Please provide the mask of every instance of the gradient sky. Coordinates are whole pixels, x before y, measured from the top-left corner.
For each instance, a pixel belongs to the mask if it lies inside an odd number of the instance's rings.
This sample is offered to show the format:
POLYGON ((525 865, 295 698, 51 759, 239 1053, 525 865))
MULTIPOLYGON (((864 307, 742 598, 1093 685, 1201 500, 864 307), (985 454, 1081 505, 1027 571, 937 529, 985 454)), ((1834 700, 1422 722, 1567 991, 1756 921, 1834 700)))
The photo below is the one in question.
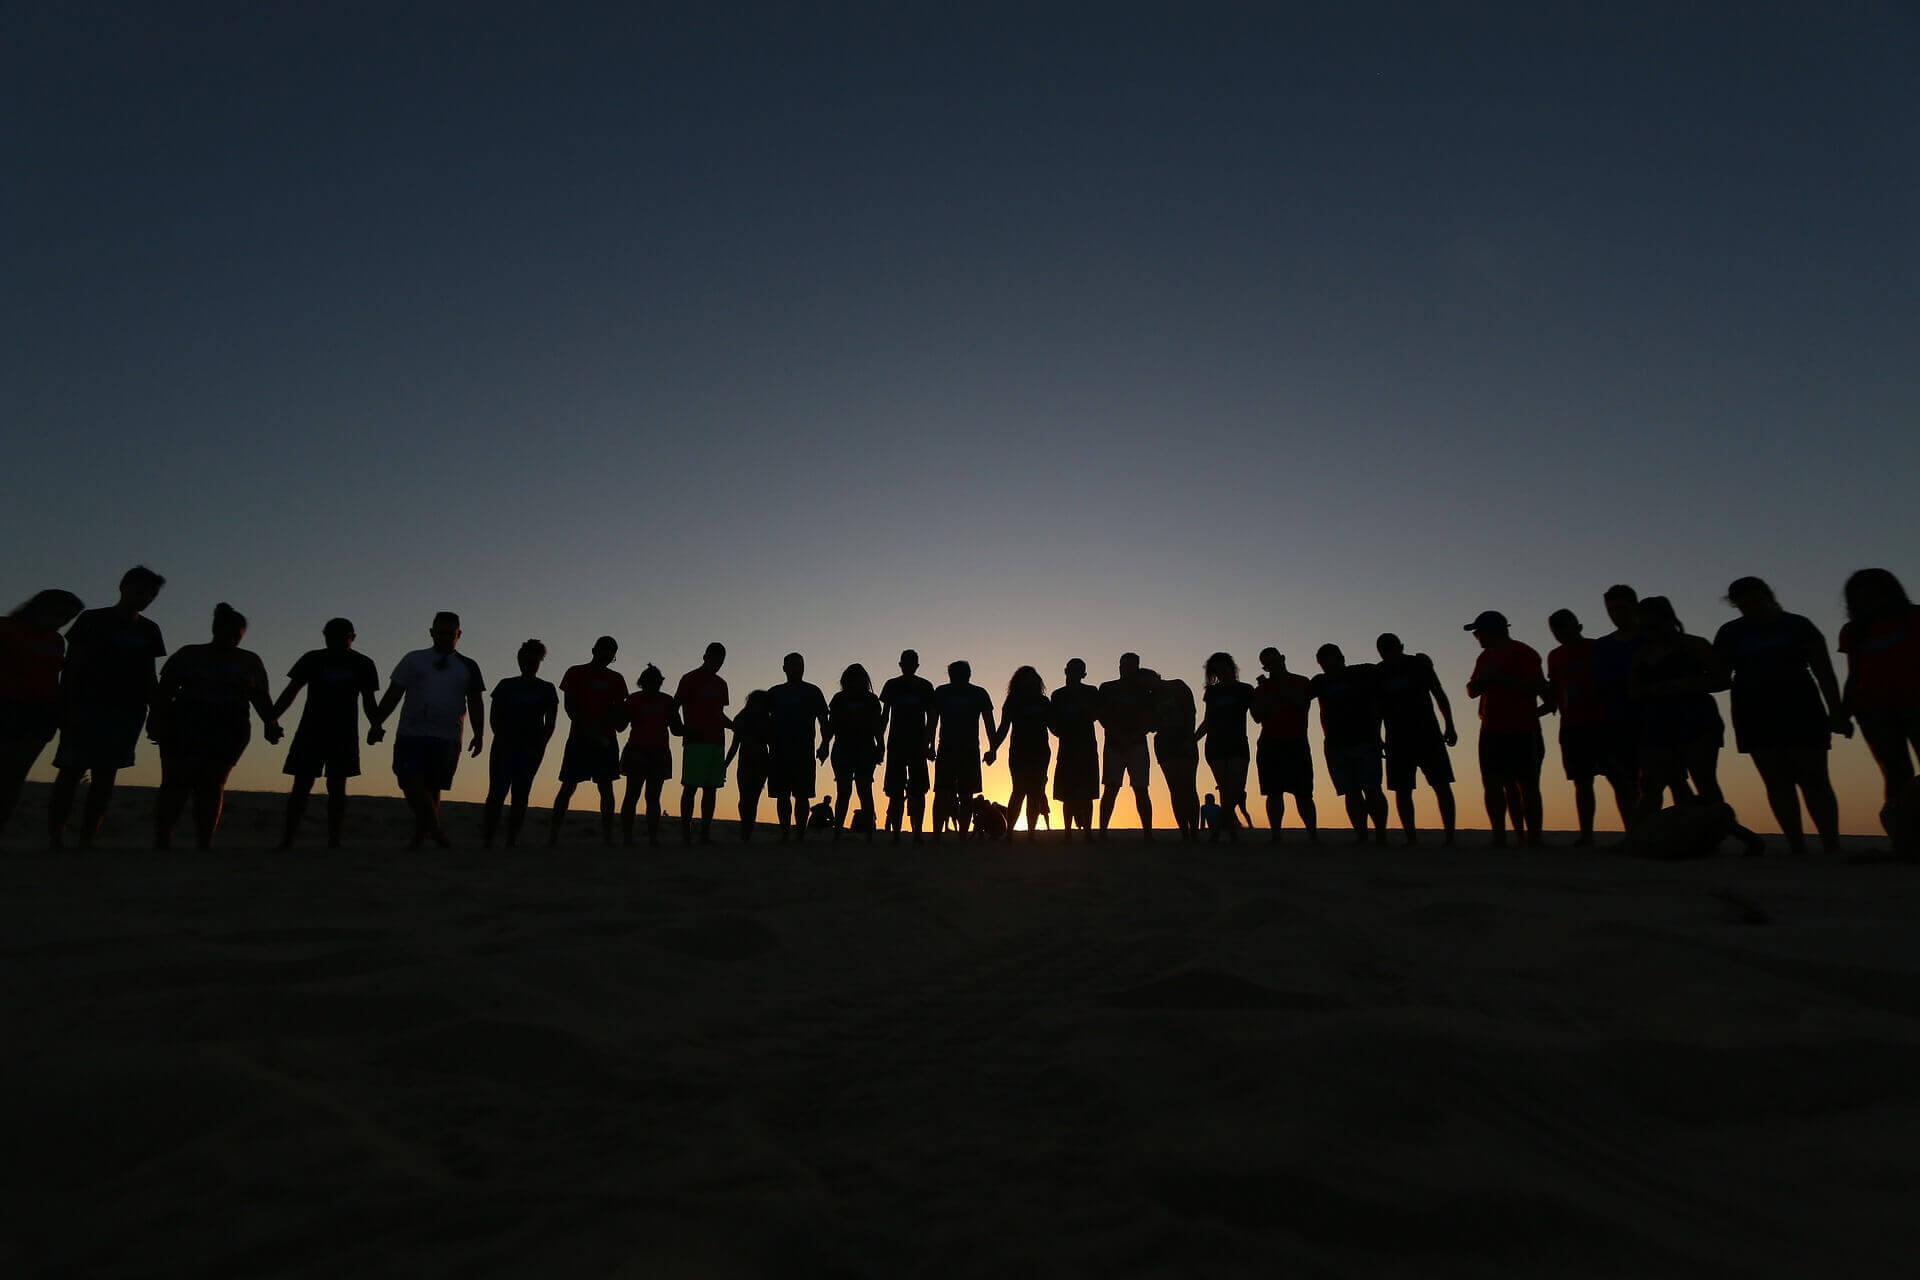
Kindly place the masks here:
MULTIPOLYGON (((1845 573, 1882 563, 1913 584, 1920 411, 1920 14, 1909 4, 1532 4, 1144 5, 15 4, 1 20, 0 421, 7 423, 5 604, 53 584, 108 604, 121 569, 142 560, 171 580, 152 613, 173 646, 203 639, 216 600, 240 607, 275 679, 343 613, 383 672, 449 607, 490 682, 529 634, 548 641, 550 679, 611 631, 629 676, 652 659, 674 676, 721 638, 736 699, 798 648, 824 688, 854 659, 883 679, 908 644, 937 672, 962 655, 996 696, 1020 661, 1056 680, 1077 653, 1104 679, 1124 648, 1196 684, 1206 652, 1279 645, 1301 671, 1326 639, 1361 657, 1384 628, 1431 655, 1458 692, 1475 653, 1460 624, 1492 606, 1544 653, 1546 613, 1565 604, 1603 632, 1600 592, 1617 579, 1672 596, 1690 629, 1712 634, 1730 578, 1756 572, 1833 637, 1845 573)), ((1835 748, 1847 829, 1873 830, 1878 778, 1858 741, 1835 748)), ((1749 762, 1728 752, 1721 772, 1746 820, 1771 829, 1749 762)), ((255 742, 234 785, 278 788, 283 751, 255 742)), ((1482 823, 1469 733, 1455 756, 1468 824, 1482 823)), ((1572 821, 1556 755, 1547 768, 1550 825, 1572 821)), ((363 790, 393 791, 385 747, 368 753, 363 790)), ((485 769, 466 765, 453 795, 478 798, 485 769)), ((1322 817, 1345 824, 1322 771, 1322 817)), ((130 781, 158 776, 150 746, 130 781)))

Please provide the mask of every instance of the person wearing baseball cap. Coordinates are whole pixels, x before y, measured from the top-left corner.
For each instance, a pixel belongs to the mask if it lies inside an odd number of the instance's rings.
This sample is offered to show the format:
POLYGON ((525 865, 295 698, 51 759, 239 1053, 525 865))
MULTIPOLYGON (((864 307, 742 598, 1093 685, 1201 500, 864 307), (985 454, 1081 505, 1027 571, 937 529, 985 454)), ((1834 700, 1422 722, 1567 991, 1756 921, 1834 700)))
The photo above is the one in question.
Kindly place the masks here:
POLYGON ((1463 628, 1474 634, 1482 648, 1466 691, 1480 702, 1479 761, 1494 847, 1505 847, 1508 813, 1526 845, 1539 845, 1542 816, 1540 773, 1545 751, 1540 729, 1540 700, 1551 697, 1538 652, 1510 636, 1508 619, 1499 611, 1485 610, 1463 628))

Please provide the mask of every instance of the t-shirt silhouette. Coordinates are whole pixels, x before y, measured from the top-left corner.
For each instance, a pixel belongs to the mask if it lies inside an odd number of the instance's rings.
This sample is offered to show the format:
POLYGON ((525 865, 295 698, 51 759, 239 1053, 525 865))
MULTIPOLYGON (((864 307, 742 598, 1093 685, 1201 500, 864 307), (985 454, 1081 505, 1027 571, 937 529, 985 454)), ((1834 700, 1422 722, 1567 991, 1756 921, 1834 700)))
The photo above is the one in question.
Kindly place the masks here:
POLYGON ((1254 690, 1243 681, 1235 679, 1217 682, 1206 687, 1202 696, 1207 708, 1207 750, 1210 756, 1248 755, 1247 717, 1252 707, 1254 690))
POLYGON ((1562 704, 1559 709, 1562 728, 1578 728, 1604 723, 1606 719, 1606 708, 1596 681, 1594 661, 1596 641, 1583 637, 1552 649, 1547 658, 1547 674, 1562 704))
POLYGON ((1374 669, 1371 664, 1356 664, 1311 677, 1311 688, 1320 705, 1320 716, 1326 745, 1330 747, 1377 744, 1381 738, 1381 719, 1374 688, 1374 669))
POLYGON ((1313 695, 1313 682, 1304 675, 1288 672, 1279 676, 1270 676, 1257 690, 1255 696, 1255 712, 1261 723, 1260 741, 1303 740, 1308 736, 1308 705, 1313 695), (1281 693, 1291 694, 1297 701, 1282 698, 1281 693))
POLYGON ((880 699, 869 690, 848 691, 844 689, 836 692, 828 706, 830 722, 837 742, 875 742, 881 711, 880 699))
POLYGON ((144 706, 155 672, 155 661, 168 653, 157 625, 143 615, 129 617, 118 608, 110 607, 81 612, 66 635, 67 655, 62 684, 68 696, 84 702, 128 706, 144 706))
POLYGON ((1852 708, 1856 714, 1873 715, 1920 710, 1920 604, 1898 615, 1860 626, 1850 622, 1843 625, 1838 638, 1838 650, 1848 656, 1852 688, 1852 708))
POLYGON ((1382 661, 1374 665, 1374 689, 1388 740, 1412 742, 1437 739, 1442 736, 1430 690, 1435 677, 1432 660, 1426 654, 1406 654, 1394 662, 1382 661))
POLYGON ((61 672, 66 644, 59 631, 33 626, 15 617, 0 617, 0 700, 41 705, 53 704, 58 700, 61 672))
POLYGON ((305 652, 288 672, 288 679, 305 685, 305 698, 298 729, 299 735, 350 740, 357 740, 359 707, 364 695, 378 693, 379 684, 377 667, 369 657, 354 651, 323 648, 305 652))
POLYGON ((828 712, 826 702, 820 687, 802 680, 797 683, 781 683, 770 688, 767 692, 771 724, 771 745, 776 755, 797 755, 812 752, 815 740, 815 723, 828 712))
POLYGON ((885 681, 879 696, 887 706, 889 714, 888 744, 890 749, 905 745, 914 750, 924 750, 927 720, 932 706, 934 688, 929 681, 917 675, 910 676, 902 674, 885 681))
POLYGON ((617 711, 627 699, 628 686, 622 674, 610 668, 589 664, 571 666, 563 675, 558 688, 564 694, 571 694, 574 711, 571 732, 595 736, 612 734, 617 711))
POLYGON ((723 742, 725 729, 725 708, 729 703, 728 687, 724 679, 702 667, 687 672, 678 682, 675 698, 680 707, 684 728, 684 739, 690 745, 717 745, 723 742))
POLYGON ((674 699, 661 690, 638 690, 625 701, 625 715, 631 729, 628 746, 651 749, 670 748, 671 722, 674 699))
POLYGON ((983 688, 972 684, 955 685, 950 683, 939 687, 934 692, 933 705, 939 716, 940 747, 943 751, 977 749, 979 742, 979 728, 982 715, 991 715, 993 708, 991 698, 983 688))
POLYGON ((529 739, 539 736, 548 720, 558 714, 558 692, 553 684, 536 676, 518 675, 500 681, 492 693, 490 718, 496 741, 529 739))
POLYGON ((458 651, 442 653, 430 648, 409 652, 395 665, 390 682, 405 692, 397 731, 399 735, 438 738, 458 742, 462 739, 468 698, 486 690, 478 665, 458 651))
POLYGON ((1498 675, 1508 683, 1480 688, 1480 718, 1483 732, 1501 734, 1531 733, 1538 730, 1539 687, 1544 678, 1541 661, 1537 652, 1523 642, 1509 639, 1501 644, 1482 650, 1475 665, 1472 679, 1477 682, 1489 675, 1498 675))
POLYGON ((1125 751, 1145 744, 1152 713, 1151 691, 1144 680, 1135 675, 1108 681, 1099 686, 1097 704, 1099 720, 1105 731, 1107 751, 1125 751))

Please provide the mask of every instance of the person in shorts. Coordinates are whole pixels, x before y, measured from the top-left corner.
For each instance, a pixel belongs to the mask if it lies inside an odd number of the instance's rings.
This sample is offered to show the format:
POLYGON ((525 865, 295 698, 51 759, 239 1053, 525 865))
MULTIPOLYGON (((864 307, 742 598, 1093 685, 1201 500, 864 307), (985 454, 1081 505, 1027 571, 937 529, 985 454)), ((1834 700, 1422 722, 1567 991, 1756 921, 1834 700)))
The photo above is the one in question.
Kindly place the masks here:
POLYGON ((1093 841, 1092 818, 1100 781, 1100 765, 1096 735, 1098 720, 1098 688, 1085 683, 1087 664, 1078 656, 1065 663, 1063 684, 1051 691, 1051 730, 1057 742, 1052 789, 1053 798, 1062 802, 1063 828, 1069 835, 1077 825, 1087 840, 1093 841))
POLYGON ((1286 796, 1292 794, 1309 842, 1318 844, 1317 811, 1314 796, 1314 771, 1308 736, 1309 706, 1314 695, 1311 679, 1288 671, 1285 656, 1269 645, 1258 656, 1264 672, 1256 681, 1252 715, 1262 728, 1255 748, 1255 768, 1262 793, 1266 798, 1271 842, 1280 843, 1286 796))
POLYGON ((1198 836, 1200 798, 1196 787, 1200 753, 1194 737, 1198 712, 1191 686, 1183 679, 1164 677, 1155 672, 1145 672, 1155 692, 1153 718, 1153 751, 1169 793, 1170 808, 1182 839, 1193 840, 1198 836))
POLYGON ((1557 646, 1548 653, 1545 668, 1550 691, 1546 710, 1559 716, 1559 742, 1565 776, 1573 785, 1579 834, 1575 843, 1579 846, 1592 846, 1597 803, 1594 778, 1608 772, 1610 747, 1606 708, 1595 680, 1594 657, 1596 641, 1583 637, 1580 619, 1569 609, 1560 609, 1549 615, 1548 624, 1557 646))
POLYGON ((1474 635, 1482 648, 1466 690, 1480 702, 1479 763, 1494 847, 1505 847, 1508 815, 1526 845, 1541 844, 1542 805, 1539 780, 1544 751, 1539 722, 1542 699, 1551 696, 1538 652, 1511 636, 1507 619, 1499 612, 1488 609, 1462 628, 1474 635))
POLYGON ((57 773, 49 798, 48 831, 51 848, 59 850, 81 777, 91 778, 82 813, 81 848, 90 848, 108 811, 118 771, 134 763, 137 745, 158 688, 157 663, 167 652, 159 627, 143 615, 157 597, 166 579, 144 566, 135 566, 122 576, 116 605, 80 613, 66 635, 66 655, 60 683, 60 737, 53 761, 57 773))
POLYGON ((804 839, 810 803, 815 793, 815 729, 829 733, 828 707, 821 689, 804 679, 805 659, 798 653, 788 653, 783 660, 784 682, 767 690, 770 716, 770 746, 768 786, 775 800, 783 844, 791 838, 804 839))
POLYGON ((1417 844, 1414 795, 1418 775, 1424 775, 1434 794, 1443 829, 1443 843, 1451 847, 1455 840, 1456 808, 1448 749, 1458 742, 1450 705, 1430 657, 1424 654, 1407 654, 1400 639, 1390 632, 1378 636, 1375 646, 1380 659, 1374 670, 1375 694, 1385 731, 1386 788, 1393 793, 1407 844, 1417 844))
POLYGON ((1153 720, 1154 690, 1142 675, 1139 655, 1129 652, 1120 656, 1117 679, 1099 685, 1096 706, 1105 737, 1102 776, 1103 789, 1100 810, 1100 829, 1103 834, 1108 829, 1122 784, 1131 786, 1144 840, 1153 840, 1153 819, 1150 793, 1151 763, 1147 736, 1153 720))
POLYGON ((927 720, 931 712, 934 688, 929 681, 917 675, 919 660, 916 650, 906 649, 899 657, 900 675, 887 680, 878 694, 883 707, 882 728, 886 740, 883 789, 890 802, 885 823, 896 844, 900 839, 903 811, 910 823, 914 843, 919 843, 929 782, 927 738, 927 720))
POLYGON ((1238 665, 1228 652, 1216 652, 1208 658, 1203 666, 1205 715, 1195 733, 1195 742, 1206 739, 1205 755, 1220 792, 1220 803, 1226 814, 1223 822, 1214 824, 1210 838, 1216 840, 1223 826, 1230 839, 1236 841, 1239 825, 1235 811, 1244 809, 1247 776, 1251 755, 1246 724, 1252 709, 1254 689, 1239 679, 1238 665))
POLYGON ((355 628, 348 619, 335 617, 322 626, 324 647, 304 653, 286 674, 288 682, 273 707, 276 718, 283 718, 303 688, 307 695, 282 771, 293 779, 286 805, 279 850, 292 848, 314 784, 323 774, 327 781, 327 846, 337 850, 342 843, 348 780, 360 774, 361 710, 372 720, 379 691, 378 669, 369 657, 354 651, 355 628))
POLYGON ((981 727, 983 720, 989 742, 997 735, 992 698, 984 689, 971 683, 971 663, 958 659, 948 665, 949 682, 935 690, 928 732, 930 745, 937 740, 934 787, 934 839, 937 843, 947 822, 951 821, 963 840, 970 830, 974 799, 982 789, 981 727))
POLYGON ((1372 664, 1350 665, 1337 645, 1323 644, 1315 653, 1322 672, 1311 679, 1311 692, 1319 703, 1326 767, 1337 794, 1343 797, 1357 841, 1366 840, 1370 826, 1374 844, 1386 844, 1387 801, 1380 785, 1383 751, 1381 719, 1372 664))
POLYGON ((259 656, 239 647, 247 626, 246 618, 222 601, 214 610, 210 643, 185 646, 169 658, 159 674, 159 685, 149 726, 161 753, 162 774, 155 805, 154 848, 169 849, 173 828, 190 801, 198 850, 209 850, 221 816, 227 779, 251 738, 249 710, 260 715, 268 743, 277 743, 283 735, 268 695, 268 676, 259 656))
POLYGON ((386 721, 398 707, 400 717, 393 747, 393 769, 415 819, 410 848, 418 850, 429 839, 441 848, 450 846, 439 815, 442 793, 451 786, 457 769, 466 720, 471 717, 474 728, 468 754, 476 758, 482 753, 485 733, 484 681, 476 663, 456 650, 461 634, 459 615, 448 611, 436 613, 429 631, 431 647, 408 652, 395 666, 367 739, 370 746, 383 738, 386 721))
POLYGON ((0 621, 0 832, 5 830, 29 771, 58 730, 60 719, 60 681, 66 646, 61 632, 84 608, 78 597, 60 589, 42 590, 0 621))
POLYGON ((681 676, 673 699, 683 725, 681 826, 684 845, 693 839, 693 810, 696 793, 700 798, 702 816, 700 844, 710 844, 718 788, 725 783, 725 738, 730 722, 725 710, 729 702, 728 686, 718 673, 726 658, 726 648, 716 641, 706 646, 700 666, 681 676))
POLYGON ((750 842, 757 822, 758 806, 767 782, 770 751, 771 717, 766 690, 752 690, 744 699, 740 713, 732 721, 732 742, 722 766, 731 766, 738 756, 736 779, 741 842, 750 842))
POLYGON ((831 760, 837 789, 836 822, 833 839, 837 841, 849 826, 849 803, 856 792, 867 819, 864 827, 869 843, 874 838, 872 777, 882 754, 881 722, 884 709, 873 691, 871 677, 862 664, 854 663, 844 670, 838 691, 828 705, 828 730, 820 748, 820 757, 831 760))
POLYGON ((1025 809, 1029 839, 1037 829, 1046 810, 1046 780, 1051 758, 1050 730, 1052 706, 1042 678, 1035 667, 1023 664, 1012 673, 1001 709, 998 731, 990 740, 984 763, 994 764, 1001 744, 1011 737, 1008 759, 1011 790, 1005 810, 1008 815, 1006 840, 1013 840, 1013 825, 1025 809))
POLYGON ((1593 640, 1592 667, 1594 690, 1604 717, 1602 771, 1613 792, 1624 829, 1630 833, 1639 813, 1640 748, 1643 735, 1638 704, 1631 694, 1631 674, 1647 637, 1641 621, 1638 592, 1628 584, 1616 584, 1603 593, 1603 605, 1614 630, 1593 640))
POLYGON ((601 635, 595 642, 589 663, 572 666, 563 675, 559 687, 570 725, 560 768, 560 786, 552 806, 548 846, 557 846, 572 795, 581 782, 592 782, 599 791, 603 845, 612 846, 615 808, 615 782, 621 773, 618 728, 629 690, 624 676, 610 667, 619 649, 614 637, 601 635))
POLYGON ((620 760, 621 770, 628 780, 622 806, 623 844, 632 846, 636 812, 641 795, 645 794, 648 845, 658 846, 662 812, 661 798, 665 783, 673 776, 670 737, 685 734, 673 697, 663 692, 664 675, 657 667, 649 663, 638 678, 639 689, 626 699, 620 722, 631 730, 620 760))
POLYGON ((483 812, 483 839, 486 847, 492 847, 504 805, 511 799, 506 825, 506 846, 515 848, 526 817, 531 790, 559 716, 559 696, 554 684, 537 677, 547 649, 539 639, 528 639, 517 651, 518 675, 498 682, 491 695, 494 738, 489 761, 489 787, 483 812))

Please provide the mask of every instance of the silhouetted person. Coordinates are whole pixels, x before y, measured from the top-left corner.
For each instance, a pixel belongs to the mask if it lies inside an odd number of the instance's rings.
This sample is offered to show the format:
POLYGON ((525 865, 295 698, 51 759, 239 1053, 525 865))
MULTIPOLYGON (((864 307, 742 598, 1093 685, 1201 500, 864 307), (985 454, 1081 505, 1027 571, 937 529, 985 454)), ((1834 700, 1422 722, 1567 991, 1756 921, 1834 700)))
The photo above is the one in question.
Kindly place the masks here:
POLYGON ((700 666, 682 676, 676 688, 675 703, 683 722, 682 779, 683 787, 681 811, 683 844, 692 842, 692 815, 696 792, 700 795, 702 819, 699 842, 709 845, 718 789, 724 784, 726 775, 725 733, 731 722, 724 711, 730 701, 727 683, 718 674, 727 654, 724 646, 715 641, 707 646, 700 666))
POLYGON ((1638 709, 1630 690, 1632 668, 1645 639, 1640 619, 1638 595, 1631 586, 1616 583, 1603 594, 1603 603, 1614 630, 1593 640, 1592 667, 1595 690, 1605 716, 1603 771, 1613 791, 1623 824, 1630 831, 1639 813, 1639 752, 1642 735, 1638 709))
MULTIPOLYGON (((1712 695, 1730 684, 1726 669, 1709 641, 1686 633, 1666 596, 1649 596, 1638 602, 1645 642, 1636 655, 1629 688, 1636 704, 1641 731, 1640 819, 1645 820, 1660 813, 1664 793, 1670 791, 1676 807, 1694 798, 1709 805, 1726 804, 1717 779, 1717 758, 1724 741, 1724 724, 1712 695)), ((1733 822, 1729 831, 1744 842, 1750 855, 1763 852, 1763 842, 1750 831, 1733 822)))
POLYGON ((77 596, 62 590, 52 589, 39 592, 0 621, 0 832, 4 832, 29 770, 58 730, 60 721, 60 680, 66 649, 61 632, 84 607, 77 596))
POLYGON ((1237 840, 1238 821, 1234 812, 1244 805, 1247 776, 1251 754, 1246 726, 1255 691, 1238 677, 1238 668, 1230 653, 1218 652, 1210 655, 1203 667, 1205 716, 1195 733, 1195 741, 1206 740, 1205 754, 1219 790, 1225 814, 1224 821, 1213 828, 1215 840, 1222 825, 1231 839, 1237 840))
POLYGON ((1915 756, 1920 753, 1920 608, 1913 604, 1899 579, 1885 568, 1867 568, 1851 574, 1843 587, 1847 619, 1839 635, 1838 648, 1849 660, 1842 707, 1855 718, 1884 780, 1885 802, 1881 818, 1892 836, 1893 807, 1910 788, 1915 776, 1915 756))
POLYGON ((1199 832, 1199 795, 1197 791, 1197 776, 1200 754, 1195 737, 1197 706, 1190 686, 1183 679, 1162 677, 1156 672, 1143 672, 1154 691, 1153 705, 1154 753, 1169 791, 1170 805, 1176 825, 1183 839, 1193 840, 1199 832))
POLYGON ((1380 660, 1374 672, 1375 693, 1385 730, 1386 788, 1393 793, 1407 844, 1417 843, 1414 797, 1417 775, 1424 775, 1435 794, 1445 844, 1451 846, 1455 839, 1456 809, 1448 749, 1458 742, 1450 704, 1428 654, 1407 654, 1397 635, 1383 632, 1375 641, 1380 660))
POLYGON ((804 839, 811 799, 815 794, 815 728, 828 732, 828 708, 821 689, 804 680, 804 658, 798 653, 788 653, 782 662, 786 681, 767 690, 771 724, 768 786, 775 800, 783 844, 790 838, 804 839))
POLYGON ((1059 746, 1054 768, 1053 795, 1062 804, 1063 828, 1069 835, 1077 824, 1088 840, 1093 839, 1092 824, 1094 802, 1099 790, 1099 758, 1095 731, 1098 714, 1098 689, 1085 683, 1087 668, 1082 658, 1072 658, 1064 668, 1065 683, 1053 691, 1051 725, 1059 746))
POLYGON ((81 848, 91 847, 110 802, 118 770, 134 763, 138 741, 158 687, 156 662, 167 653, 159 627, 144 616, 166 580, 142 565, 123 574, 116 605, 80 613, 66 636, 67 655, 61 678, 61 732, 53 763, 57 772, 48 803, 49 840, 54 849, 61 848, 75 793, 82 776, 91 776, 82 816, 81 848))
POLYGON ((1314 772, 1308 737, 1308 708, 1314 694, 1311 679, 1288 671, 1285 657, 1271 645, 1260 652, 1259 659, 1264 670, 1255 687, 1253 717, 1262 727, 1255 749, 1256 772, 1266 803, 1271 843, 1280 843, 1286 795, 1293 795, 1309 842, 1318 844, 1317 811, 1313 794, 1314 772))
POLYGON ((992 765, 1003 742, 1012 737, 1007 757, 1012 789, 1006 807, 1008 823, 1007 840, 1013 839, 1013 827, 1024 807, 1028 817, 1027 830, 1031 839, 1047 807, 1046 784, 1052 754, 1050 732, 1053 707, 1042 678, 1035 667, 1023 665, 1012 674, 1002 706, 998 732, 991 739, 985 762, 992 765))
POLYGON ((162 779, 156 800, 154 848, 166 850, 181 812, 191 799, 197 849, 209 849, 220 819, 226 781, 251 738, 249 708, 260 714, 268 743, 277 743, 282 735, 269 695, 268 676, 259 656, 238 647, 247 627, 246 618, 223 602, 214 608, 211 643, 181 647, 162 667, 149 730, 161 749, 162 779))
POLYGON ((732 721, 733 739, 724 763, 730 765, 737 754, 739 761, 736 779, 741 842, 750 842, 757 819, 758 806, 767 781, 770 757, 771 717, 766 690, 753 690, 744 699, 741 711, 732 721))
POLYGON ((989 740, 997 734, 990 694, 970 682, 971 665, 962 659, 949 664, 949 682, 935 689, 928 731, 928 747, 936 746, 935 767, 934 839, 937 843, 947 820, 951 819, 962 839, 967 835, 975 799, 982 787, 980 726, 983 720, 989 740))
POLYGON ((1740 577, 1728 587, 1727 599, 1742 615, 1719 628, 1712 646, 1732 680, 1731 707, 1737 750, 1751 756, 1765 786, 1768 801, 1794 856, 1806 854, 1800 807, 1801 797, 1828 857, 1839 854, 1838 804, 1827 769, 1831 732, 1852 733, 1823 634, 1808 618, 1783 611, 1769 586, 1757 577, 1740 577))
POLYGON ((1325 763, 1336 793, 1343 798, 1357 842, 1366 840, 1371 823, 1374 843, 1386 844, 1387 800, 1381 788, 1383 749, 1381 717, 1375 689, 1375 669, 1369 664, 1349 665, 1338 646, 1328 643, 1316 650, 1316 660, 1322 671, 1309 682, 1314 698, 1319 701, 1325 763))
POLYGON ((501 680, 491 694, 493 741, 489 762, 489 787, 483 812, 483 841, 490 848, 500 823, 502 806, 512 797, 507 819, 507 847, 516 847, 527 814, 532 786, 559 717, 559 695, 554 685, 536 675, 548 651, 538 639, 528 639, 517 650, 518 676, 501 680))
POLYGON ((82 609, 81 598, 68 591, 36 591, 34 597, 0 620, 0 831, 4 831, 34 762, 60 729, 60 669, 67 657, 67 642, 59 633, 82 609))
POLYGON ((349 619, 335 617, 322 627, 324 647, 304 653, 287 673, 287 684, 272 708, 276 720, 283 718, 303 688, 308 692, 282 771, 293 779, 286 804, 280 849, 291 849, 315 782, 323 774, 327 780, 327 843, 330 850, 341 847, 349 779, 360 774, 360 711, 364 708, 370 724, 377 710, 378 670, 371 659, 353 650, 356 633, 349 619))
POLYGON ((933 685, 917 674, 919 662, 917 652, 909 648, 901 653, 899 661, 900 675, 886 681, 878 695, 883 705, 882 726, 886 743, 883 788, 890 801, 885 824, 898 844, 904 806, 916 844, 920 841, 929 777, 927 742, 927 719, 932 709, 933 685))
POLYGON ((1494 847, 1505 847, 1508 815, 1526 845, 1538 845, 1541 839, 1542 803, 1539 782, 1545 749, 1539 725, 1541 700, 1551 695, 1538 652, 1511 637, 1508 621, 1500 612, 1488 610, 1462 628, 1474 635, 1482 648, 1467 686, 1468 694, 1480 701, 1479 763, 1494 847))
POLYGON ((484 681, 477 664, 456 650, 461 633, 459 616, 447 610, 436 614, 429 631, 431 647, 409 652, 395 666, 368 736, 369 746, 384 737, 386 721, 398 707, 401 713, 392 750, 394 772, 415 819, 410 847, 417 850, 428 839, 443 848, 450 846, 439 816, 441 794, 451 786, 458 766, 465 722, 470 715, 473 725, 469 754, 476 758, 482 753, 485 733, 484 681))
POLYGON ((1220 827, 1222 810, 1212 793, 1207 793, 1199 810, 1200 820, 1199 825, 1202 830, 1215 831, 1220 827))
POLYGON ((1595 679, 1594 656, 1597 641, 1583 637, 1581 623, 1571 610, 1561 609, 1548 616, 1549 627, 1558 644, 1547 656, 1546 671, 1550 689, 1547 708, 1559 715, 1559 741, 1565 775, 1573 785, 1579 833, 1576 845, 1592 845, 1596 808, 1595 777, 1608 772, 1611 753, 1607 709, 1595 679))
POLYGON ((638 677, 638 690, 626 699, 620 719, 631 731, 620 761, 627 783, 622 808, 623 844, 632 846, 636 811, 642 794, 645 798, 647 839, 650 846, 658 846, 662 814, 662 790, 673 773, 670 737, 685 732, 673 697, 663 692, 664 675, 656 666, 649 664, 638 677))
POLYGON ((1151 767, 1147 734, 1152 722, 1154 690, 1142 674, 1139 655, 1125 652, 1118 661, 1119 678, 1100 684, 1096 704, 1105 737, 1100 824, 1102 833, 1108 829, 1121 785, 1131 785, 1144 839, 1153 840, 1150 787, 1151 767))
POLYGON ((827 734, 820 747, 821 758, 830 758, 837 787, 835 841, 848 826, 849 801, 856 790, 863 811, 870 816, 865 829, 869 843, 873 838, 872 815, 875 809, 872 785, 873 775, 882 755, 882 705, 872 689, 872 679, 862 664, 854 663, 844 669, 839 689, 828 704, 827 734))
POLYGON ((624 676, 610 668, 619 648, 613 636, 601 636, 592 647, 590 663, 569 667, 558 685, 569 720, 569 733, 563 748, 559 788, 552 806, 548 845, 557 845, 572 795, 580 782, 593 781, 599 792, 603 845, 612 846, 615 808, 615 781, 620 775, 620 748, 617 737, 621 714, 629 692, 624 676))

